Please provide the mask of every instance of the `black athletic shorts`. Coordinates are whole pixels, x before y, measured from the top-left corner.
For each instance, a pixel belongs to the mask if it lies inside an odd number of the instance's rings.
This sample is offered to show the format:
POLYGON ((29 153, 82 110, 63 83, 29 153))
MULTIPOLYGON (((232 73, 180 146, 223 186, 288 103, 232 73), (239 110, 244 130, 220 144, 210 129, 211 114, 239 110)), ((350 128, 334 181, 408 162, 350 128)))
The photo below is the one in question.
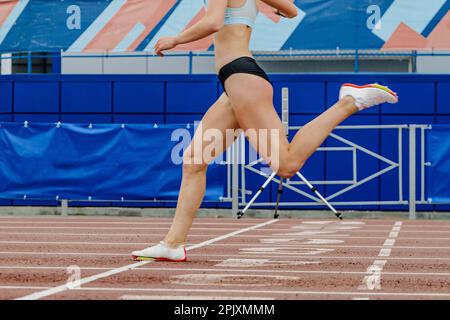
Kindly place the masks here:
POLYGON ((269 78, 265 72, 256 62, 253 58, 249 57, 241 57, 227 64, 220 69, 218 76, 221 83, 224 91, 226 92, 225 87, 225 82, 230 76, 234 74, 241 73, 252 74, 260 77, 270 82, 269 78))

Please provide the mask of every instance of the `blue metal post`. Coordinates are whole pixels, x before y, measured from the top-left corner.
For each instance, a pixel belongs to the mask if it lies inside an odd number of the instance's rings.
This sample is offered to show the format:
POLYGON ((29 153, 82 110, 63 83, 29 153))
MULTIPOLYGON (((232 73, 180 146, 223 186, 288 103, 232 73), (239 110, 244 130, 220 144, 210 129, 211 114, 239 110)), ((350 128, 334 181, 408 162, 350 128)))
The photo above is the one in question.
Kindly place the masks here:
POLYGON ((413 50, 412 55, 412 71, 413 73, 417 73, 417 57, 418 53, 417 50, 413 50))
POLYGON ((62 51, 58 51, 60 52, 56 52, 52 53, 52 73, 55 74, 61 74, 61 70, 62 60, 61 62, 62 56, 62 51))
POLYGON ((189 51, 189 74, 192 75, 193 71, 193 55, 192 51, 189 51))
POLYGON ((27 62, 27 70, 28 74, 31 74, 32 72, 32 55, 31 51, 28 51, 27 62))
POLYGON ((355 54, 354 72, 357 73, 359 72, 359 49, 356 49, 355 54))

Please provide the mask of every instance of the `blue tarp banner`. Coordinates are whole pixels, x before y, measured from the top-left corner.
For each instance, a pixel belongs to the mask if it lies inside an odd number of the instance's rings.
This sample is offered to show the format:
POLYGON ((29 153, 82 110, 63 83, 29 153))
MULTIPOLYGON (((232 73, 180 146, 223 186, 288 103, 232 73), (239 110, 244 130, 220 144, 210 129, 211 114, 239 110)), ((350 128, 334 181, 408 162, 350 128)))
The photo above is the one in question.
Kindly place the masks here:
MULTIPOLYGON (((114 52, 137 51, 152 52, 156 41, 162 36, 173 36, 184 30, 205 13, 205 0, 10 0, 0 1, 0 51, 8 52, 23 51, 56 51, 81 52, 104 51, 114 52)), ((253 50, 269 51, 288 50, 357 49, 450 49, 450 31, 447 26, 450 20, 450 0, 296 0, 295 4, 298 8, 298 15, 293 19, 281 18, 273 13, 272 8, 261 2, 250 45, 253 50)), ((181 47, 181 50, 205 50, 212 49, 212 37, 181 47)))
POLYGON ((450 126, 439 125, 441 126, 433 126, 432 129, 427 131, 427 158, 430 165, 428 172, 427 179, 428 200, 433 203, 450 203, 450 126))
MULTIPOLYGON (((33 199, 104 200, 130 201, 135 200, 173 200, 177 198, 181 179, 182 167, 180 163, 183 147, 190 141, 186 137, 191 137, 194 129, 186 129, 186 126, 170 125, 145 125, 95 124, 97 125, 31 123, 26 125, 17 123, 0 123, 0 199, 33 199), (172 135, 175 130, 184 130, 185 134, 172 135)), ((218 201, 224 194, 226 166, 212 164, 208 171, 208 187, 205 200, 218 201)))

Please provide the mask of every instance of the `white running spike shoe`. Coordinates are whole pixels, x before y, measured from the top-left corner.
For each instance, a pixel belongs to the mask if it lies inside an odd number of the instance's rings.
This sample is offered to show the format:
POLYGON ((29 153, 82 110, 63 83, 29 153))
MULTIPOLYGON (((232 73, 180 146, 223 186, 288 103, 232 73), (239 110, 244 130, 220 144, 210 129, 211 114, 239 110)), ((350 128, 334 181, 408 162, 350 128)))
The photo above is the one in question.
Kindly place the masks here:
POLYGON ((186 249, 184 245, 181 245, 175 248, 168 247, 162 240, 159 244, 142 250, 132 252, 132 256, 135 261, 142 261, 153 260, 157 261, 178 262, 183 262, 187 261, 186 249))
POLYGON ((355 104, 360 111, 371 107, 385 103, 396 104, 399 100, 397 94, 388 88, 388 87, 377 84, 370 84, 362 86, 347 83, 347 84, 342 85, 339 96, 339 100, 346 96, 352 96, 355 100, 355 104))

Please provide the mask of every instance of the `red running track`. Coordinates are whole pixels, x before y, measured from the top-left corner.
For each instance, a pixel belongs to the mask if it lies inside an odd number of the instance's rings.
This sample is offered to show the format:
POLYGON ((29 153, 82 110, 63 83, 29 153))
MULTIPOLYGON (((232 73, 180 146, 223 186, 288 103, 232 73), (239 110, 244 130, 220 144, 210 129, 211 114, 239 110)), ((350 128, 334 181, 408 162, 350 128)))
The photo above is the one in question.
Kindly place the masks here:
POLYGON ((129 252, 157 242, 163 237, 170 224, 169 218, 45 217, 0 217, 0 299, 265 299, 450 299, 450 222, 438 221, 352 220, 279 220, 249 219, 245 220, 219 219, 197 219, 189 239, 188 262, 179 264, 160 262, 133 262, 129 252), (79 272, 80 282, 73 282, 79 272))

